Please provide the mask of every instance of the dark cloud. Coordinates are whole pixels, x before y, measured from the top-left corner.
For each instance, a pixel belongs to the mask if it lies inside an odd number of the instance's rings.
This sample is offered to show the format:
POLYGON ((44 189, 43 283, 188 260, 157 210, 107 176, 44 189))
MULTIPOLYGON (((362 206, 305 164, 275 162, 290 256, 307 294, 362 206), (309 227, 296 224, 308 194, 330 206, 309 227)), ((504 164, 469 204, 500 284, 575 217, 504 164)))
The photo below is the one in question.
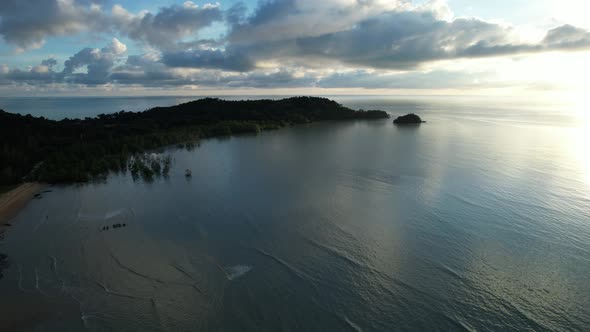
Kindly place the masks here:
POLYGON ((35 85, 57 83, 62 82, 62 76, 58 73, 51 70, 42 70, 37 66, 27 70, 15 69, 7 70, 6 72, 0 73, 0 84, 4 85, 11 84, 24 84, 35 85))
POLYGON ((284 88, 307 87, 315 86, 318 78, 311 75, 307 75, 299 76, 288 70, 281 70, 277 72, 265 73, 256 72, 225 77, 218 82, 222 84, 221 86, 231 88, 284 88))
POLYGON ((274 57, 297 60, 301 63, 312 63, 319 60, 343 63, 348 65, 372 68, 401 69, 411 69, 428 62, 442 60, 489 57, 546 51, 557 49, 580 48, 590 48, 589 33, 580 29, 564 28, 550 31, 544 41, 538 44, 524 44, 512 42, 509 37, 511 30, 502 26, 475 19, 457 19, 450 22, 439 20, 431 13, 423 12, 390 12, 362 21, 350 30, 316 36, 244 45, 242 51, 256 59, 270 59, 274 57))
POLYGON ((91 10, 89 1, 74 0, 70 1, 46 0, 2 0, 0 3, 0 33, 5 41, 18 47, 23 50, 33 48, 40 47, 46 36, 54 36, 72 34, 82 31, 91 26, 95 26, 98 18, 95 12, 91 10))
POLYGON ((41 65, 46 66, 49 68, 51 68, 56 65, 57 65, 57 60, 53 58, 47 58, 49 59, 42 60, 41 65))
POLYGON ((100 33, 105 32, 125 36, 136 41, 160 48, 175 48, 183 37, 192 35, 199 30, 210 25, 214 22, 222 20, 222 12, 217 5, 206 4, 199 7, 188 1, 181 5, 173 5, 166 7, 161 7, 155 14, 151 13, 132 14, 119 5, 115 5, 111 11, 106 10, 99 5, 106 1, 72 0, 68 1, 58 0, 1 0, 0 5, 0 34, 6 42, 15 45, 22 50, 40 47, 47 37, 69 35, 83 32, 100 33))
POLYGON ((150 56, 143 56, 134 55, 128 56, 125 63, 113 68, 109 79, 114 83, 128 85, 139 85, 148 87, 167 86, 178 86, 190 84, 190 80, 176 73, 155 58, 150 56))
POLYGON ((291 0, 273 1, 266 0, 260 2, 258 7, 255 13, 248 22, 249 25, 255 26, 263 24, 280 19, 284 19, 288 15, 296 14, 297 11, 296 2, 295 0, 291 0))
MULTIPOLYGON (((511 28, 477 19, 460 18, 449 21, 438 18, 440 13, 433 10, 392 10, 358 20, 349 28, 327 33, 317 33, 332 29, 335 23, 328 21, 318 24, 311 13, 309 25, 299 16, 295 22, 304 27, 293 28, 286 34, 280 29, 273 31, 273 22, 283 22, 298 14, 294 1, 274 1, 261 6, 258 10, 247 22, 234 25, 229 38, 234 48, 256 60, 265 60, 294 61, 300 64, 312 64, 316 62, 331 62, 368 68, 403 69, 413 69, 427 62, 465 58, 476 58, 502 56, 558 50, 590 48, 590 32, 570 26, 565 26, 549 31, 545 40, 535 44, 525 44, 513 41, 511 36, 513 32, 511 28), (267 37, 264 33, 256 34, 261 28, 270 29, 265 34, 274 33, 273 37, 267 37), (314 36, 306 27, 313 24, 314 36), (274 7, 278 8, 276 16, 272 15, 274 7), (293 31, 299 31, 301 35, 293 35, 293 31)), ((342 16, 348 17, 352 7, 346 7, 342 16)), ((359 2, 356 7, 367 4, 359 2)))
POLYGON ((150 86, 173 86, 188 85, 239 88, 244 87, 260 88, 300 86, 386 88, 442 88, 445 84, 468 87, 474 82, 471 75, 445 71, 417 72, 426 64, 437 61, 505 56, 533 53, 590 49, 590 32, 570 25, 561 26, 548 31, 543 40, 524 44, 513 37, 514 28, 473 18, 450 18, 446 6, 436 5, 413 6, 407 0, 361 0, 353 1, 331 0, 318 1, 304 0, 287 0, 261 1, 250 15, 242 2, 224 12, 216 5, 197 6, 191 2, 159 8, 157 12, 133 14, 116 4, 110 11, 99 8, 91 0, 33 0, 27 1, 5 0, 0 3, 0 34, 6 41, 24 49, 38 46, 45 37, 75 33, 86 30, 126 37, 147 47, 146 55, 125 55, 126 47, 116 39, 103 49, 85 48, 64 61, 62 72, 53 71, 59 62, 51 57, 26 70, 2 68, 0 75, 1 82, 34 83, 72 83, 94 85, 111 83, 150 86), (197 39, 198 32, 218 21, 224 21, 229 27, 226 35, 217 39, 197 39), (346 68, 346 73, 324 76, 324 68, 346 68), (413 72, 398 74, 383 74, 382 69, 413 72))
POLYGON ((62 73, 64 80, 76 83, 91 85, 103 84, 109 82, 111 71, 114 66, 117 59, 126 52, 126 46, 114 38, 112 43, 101 49, 93 48, 85 48, 74 55, 64 62, 64 68, 62 73), (86 67, 86 72, 76 72, 78 69, 86 67))
POLYGON ((175 5, 167 7, 162 7, 156 14, 148 13, 144 15, 132 15, 119 6, 114 7, 112 21, 116 31, 134 40, 162 49, 177 49, 179 45, 183 46, 182 38, 193 34, 199 30, 210 25, 214 22, 222 20, 222 12, 218 6, 209 4, 199 7, 189 2, 185 2, 183 6, 175 5))
POLYGON ((247 57, 243 54, 239 53, 234 53, 230 51, 210 50, 193 50, 174 53, 166 53, 163 55, 162 62, 170 67, 181 67, 204 68, 208 68, 221 69, 229 71, 248 71, 254 69, 254 63, 247 57))
POLYGON ((248 9, 246 5, 242 2, 238 2, 231 7, 225 11, 225 21, 232 26, 237 25, 244 24, 247 18, 246 15, 248 9))

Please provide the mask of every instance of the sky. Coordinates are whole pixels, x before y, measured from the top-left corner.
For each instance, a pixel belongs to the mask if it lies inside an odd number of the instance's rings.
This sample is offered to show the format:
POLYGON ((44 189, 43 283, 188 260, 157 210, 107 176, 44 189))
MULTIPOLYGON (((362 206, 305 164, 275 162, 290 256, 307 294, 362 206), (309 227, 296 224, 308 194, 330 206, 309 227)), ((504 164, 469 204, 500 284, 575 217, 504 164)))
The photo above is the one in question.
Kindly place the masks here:
POLYGON ((470 0, 261 0, 207 2, 203 1, 57 0, 1 0, 0 5, 0 96, 63 95, 313 94, 526 95, 560 94, 584 96, 590 74, 590 22, 587 18, 590 8, 589 0, 470 0))

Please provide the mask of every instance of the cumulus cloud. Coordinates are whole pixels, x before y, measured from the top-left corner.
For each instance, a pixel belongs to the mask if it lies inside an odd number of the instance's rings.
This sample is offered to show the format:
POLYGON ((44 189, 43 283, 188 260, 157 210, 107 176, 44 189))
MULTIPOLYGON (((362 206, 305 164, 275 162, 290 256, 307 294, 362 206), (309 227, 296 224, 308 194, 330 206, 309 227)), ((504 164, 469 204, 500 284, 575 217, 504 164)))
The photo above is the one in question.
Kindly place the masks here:
POLYGON ((92 85, 108 83, 109 77, 117 59, 121 57, 126 52, 127 47, 117 39, 113 38, 112 42, 108 45, 101 49, 95 48, 85 48, 74 55, 64 62, 64 68, 62 74, 65 81, 69 81, 77 83, 92 85), (79 69, 84 67, 88 68, 86 72, 75 72, 79 69))
POLYGON ((41 64, 39 65, 33 66, 25 70, 17 68, 10 68, 4 64, 0 69, 0 85, 15 85, 24 84, 36 86, 63 82, 61 74, 56 72, 51 67, 41 64))
POLYGON ((142 12, 138 14, 131 14, 118 4, 114 6, 112 12, 112 21, 114 26, 118 32, 134 40, 156 47, 163 49, 169 49, 176 48, 183 38, 192 35, 201 29, 210 25, 214 22, 222 19, 222 14, 219 4, 206 4, 201 7, 187 0, 182 6, 178 5, 174 5, 167 7, 163 7, 155 14, 147 12, 142 12))
POLYGON ((429 80, 459 86, 468 86, 472 76, 449 71, 424 71, 423 67, 431 63, 459 59, 474 59, 546 52, 590 49, 590 32, 570 25, 565 25, 549 30, 544 37, 536 42, 522 43, 513 27, 475 18, 455 17, 445 0, 432 0, 416 6, 409 0, 261 0, 252 12, 241 2, 224 11, 217 3, 200 4, 192 1, 161 7, 154 12, 143 11, 133 14, 118 4, 108 8, 102 3, 91 0, 5 0, 0 3, 0 35, 8 42, 22 49, 36 48, 49 36, 67 35, 88 31, 121 38, 143 47, 145 54, 127 55, 127 46, 116 38, 104 48, 84 48, 63 62, 63 71, 56 71, 60 63, 57 59, 49 58, 27 69, 0 67, 0 79, 4 82, 39 84, 52 83, 97 85, 110 83, 149 86, 170 86, 185 85, 227 87, 293 87, 297 86, 386 88, 419 87, 437 88, 429 80), (221 37, 199 38, 200 32, 216 22, 225 22, 227 29, 221 37))
MULTIPOLYGON (((276 17, 269 15, 263 6, 245 23, 235 24, 229 41, 235 41, 234 46, 252 58, 264 61, 276 58, 284 60, 294 60, 301 64, 319 61, 327 61, 366 68, 411 69, 428 62, 461 58, 475 58, 501 56, 548 51, 561 49, 590 48, 589 32, 568 25, 549 31, 545 39, 535 44, 522 44, 512 37, 514 31, 509 27, 472 18, 461 18, 449 19, 449 14, 437 1, 425 6, 409 9, 402 3, 392 10, 366 16, 354 15, 361 20, 351 20, 352 27, 335 26, 332 22, 321 23, 312 16, 308 22, 298 22, 298 25, 311 28, 290 29, 286 34, 281 29, 271 38, 251 33, 259 28, 269 29, 269 33, 273 33, 272 24, 282 18, 280 25, 289 21, 288 15, 279 9, 276 17), (250 36, 242 38, 242 34, 250 36)), ((281 4, 290 4, 290 8, 296 8, 297 0, 290 0, 281 4)), ((354 12, 359 12, 366 3, 357 4, 354 12)))
POLYGON ((90 26, 95 26, 98 18, 95 11, 91 7, 88 1, 80 0, 1 0, 0 5, 0 34, 6 42, 17 46, 19 51, 41 47, 47 36, 55 36, 73 34, 86 29, 90 26))
POLYGON ((161 7, 155 14, 145 11, 135 14, 129 12, 119 5, 114 5, 110 11, 105 9, 100 0, 1 0, 0 5, 0 34, 6 42, 17 46, 18 51, 22 51, 41 47, 47 37, 56 36, 72 35, 83 32, 98 33, 106 32, 118 34, 155 47, 166 48, 171 48, 183 38, 192 34, 214 22, 222 19, 222 13, 218 4, 208 3, 200 7, 189 0, 182 5, 173 5, 166 7, 161 7))
POLYGON ((409 8, 411 2, 404 0, 325 0, 321 1, 309 0, 277 0, 273 1, 260 1, 258 7, 250 17, 245 16, 246 11, 241 4, 229 10, 229 20, 232 25, 228 40, 236 44, 258 42, 268 42, 317 36, 349 29, 359 22, 372 16, 386 11, 409 8))

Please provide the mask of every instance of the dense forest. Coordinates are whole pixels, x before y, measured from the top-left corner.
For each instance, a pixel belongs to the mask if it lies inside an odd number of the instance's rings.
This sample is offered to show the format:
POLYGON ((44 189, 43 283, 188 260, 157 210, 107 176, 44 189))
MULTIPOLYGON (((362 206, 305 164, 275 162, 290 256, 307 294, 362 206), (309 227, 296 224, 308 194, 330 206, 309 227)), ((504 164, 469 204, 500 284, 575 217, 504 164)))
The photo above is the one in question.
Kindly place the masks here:
MULTIPOLYGON (((41 117, 8 113, 0 110, 0 184, 14 184, 24 180, 54 183, 63 182, 81 182, 106 175, 110 171, 141 171, 143 163, 138 163, 139 155, 148 150, 173 144, 193 144, 203 138, 244 133, 257 133, 263 130, 276 129, 290 125, 326 120, 369 119, 388 118, 388 114, 382 111, 352 110, 326 98, 304 97, 295 97, 279 100, 264 100, 230 101, 212 98, 207 98, 169 107, 158 107, 142 112, 120 112, 100 115, 95 118, 52 120, 41 117)), ((152 169, 158 171, 162 168, 166 170, 170 160, 163 160, 162 165, 153 165, 152 169)))

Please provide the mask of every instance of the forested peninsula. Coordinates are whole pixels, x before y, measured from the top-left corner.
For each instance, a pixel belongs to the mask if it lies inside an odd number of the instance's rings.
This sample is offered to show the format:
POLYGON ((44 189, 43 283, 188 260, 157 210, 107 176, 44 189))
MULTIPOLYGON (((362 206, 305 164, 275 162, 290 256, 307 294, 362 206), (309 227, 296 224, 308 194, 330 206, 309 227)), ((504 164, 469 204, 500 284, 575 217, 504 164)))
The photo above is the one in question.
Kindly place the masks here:
MULTIPOLYGON (((130 163, 130 160, 138 160, 138 155, 149 150, 174 144, 191 145, 204 138, 244 133, 257 133, 263 130, 277 129, 285 126, 327 120, 377 119, 390 117, 383 111, 352 110, 326 98, 308 97, 294 97, 278 100, 257 100, 231 101, 214 98, 207 98, 169 107, 157 107, 141 112, 130 112, 122 111, 110 114, 102 114, 94 118, 51 120, 45 118, 10 113, 0 110, 0 185, 15 184, 25 181, 35 181, 51 183, 83 182, 106 175, 110 171, 125 171, 129 168, 143 167, 141 163, 130 163)), ((162 168, 168 167, 169 160, 164 160, 162 168)))

